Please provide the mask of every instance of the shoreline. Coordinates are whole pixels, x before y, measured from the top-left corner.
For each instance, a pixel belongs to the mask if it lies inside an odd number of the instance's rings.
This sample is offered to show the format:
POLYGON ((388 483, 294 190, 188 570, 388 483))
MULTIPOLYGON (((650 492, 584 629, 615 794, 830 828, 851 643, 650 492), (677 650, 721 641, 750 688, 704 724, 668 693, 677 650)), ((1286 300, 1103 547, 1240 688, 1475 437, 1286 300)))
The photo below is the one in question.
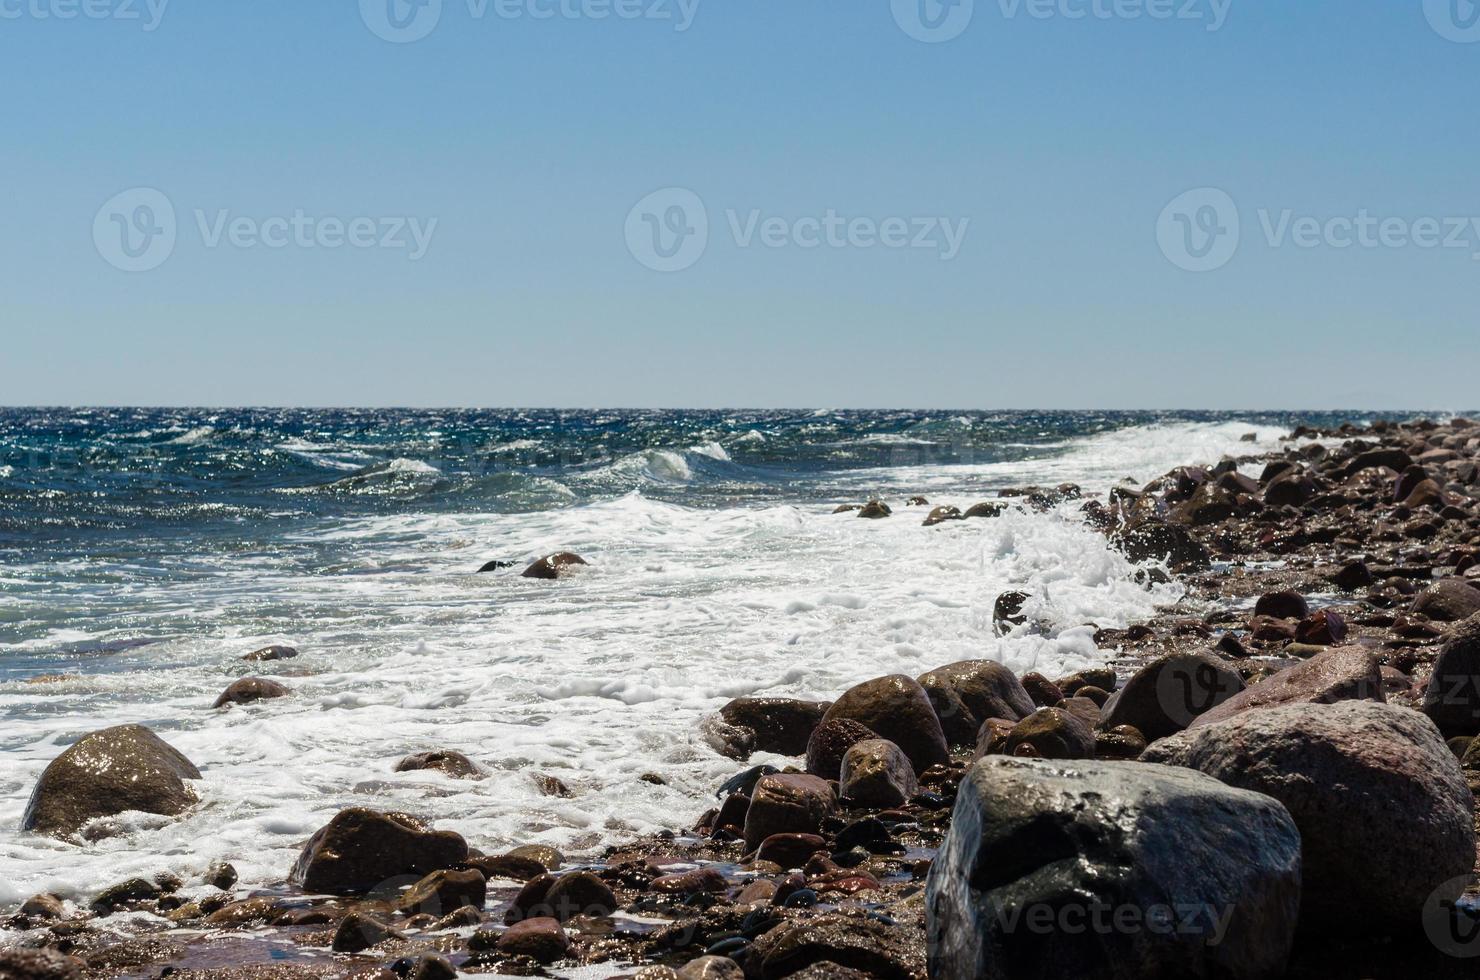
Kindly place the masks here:
MULTIPOLYGON (((1423 719, 1427 673, 1467 618, 1470 583, 1480 598, 1480 425, 1379 423, 1372 428, 1296 432, 1284 452, 1270 455, 1260 479, 1242 476, 1236 464, 1180 468, 1144 487, 1030 489, 984 503, 1046 509, 1079 498, 1082 516, 1133 559, 1164 560, 1188 592, 1181 602, 1145 623, 1096 633, 1096 647, 1115 649, 1110 671, 1083 671, 1078 678, 1004 678, 984 669, 919 680, 929 718, 905 683, 828 703, 763 698, 739 699, 703 726, 704 739, 746 769, 750 749, 790 756, 798 774, 759 774, 711 815, 676 814, 673 832, 609 848, 603 865, 569 867, 549 852, 484 856, 455 851, 409 869, 395 854, 429 843, 426 830, 379 824, 344 835, 348 849, 364 848, 368 867, 339 900, 312 899, 302 888, 250 894, 193 882, 134 882, 104 900, 114 915, 101 917, 38 899, 5 923, 55 976, 156 976, 167 966, 175 977, 446 976, 444 958, 466 972, 537 972, 540 962, 607 964, 596 976, 851 976, 922 976, 940 950, 927 951, 926 883, 972 757, 979 755, 1032 760, 1038 767, 1133 758, 1161 732, 1129 729, 1177 727, 1333 650, 1356 649, 1375 658, 1377 683, 1329 700, 1381 700, 1423 719), (800 770, 827 768, 860 742, 848 801, 800 770), (818 728, 829 724, 834 738, 808 767, 802 762, 818 728), (1165 698, 1191 684, 1202 699, 1179 713, 1165 698), (932 716, 948 751, 913 742, 932 716), (139 935, 120 939, 109 932, 132 908, 139 935), (440 876, 409 906, 399 890, 426 877, 440 876), (1170 684, 1145 671, 1175 663, 1170 684), (981 702, 1004 706, 1001 714, 977 717, 981 702), (503 933, 510 909, 525 926, 503 933), (854 805, 858 792, 876 797, 871 805, 854 805), (456 902, 472 897, 477 919, 456 902), (1213 606, 1200 617, 1181 607, 1213 606)), ((1394 975, 1452 975, 1466 964, 1434 947, 1418 920, 1409 930, 1352 943, 1339 952, 1329 923, 1293 931, 1282 957, 1291 976, 1365 976, 1391 962, 1394 975)), ((969 518, 920 506, 853 514, 887 520, 991 520, 992 505, 969 518)), ((996 604, 1000 628, 1032 630, 1031 597, 1007 594, 996 604)), ((1472 771, 1453 763, 1472 791, 1480 786, 1480 753, 1472 771)))

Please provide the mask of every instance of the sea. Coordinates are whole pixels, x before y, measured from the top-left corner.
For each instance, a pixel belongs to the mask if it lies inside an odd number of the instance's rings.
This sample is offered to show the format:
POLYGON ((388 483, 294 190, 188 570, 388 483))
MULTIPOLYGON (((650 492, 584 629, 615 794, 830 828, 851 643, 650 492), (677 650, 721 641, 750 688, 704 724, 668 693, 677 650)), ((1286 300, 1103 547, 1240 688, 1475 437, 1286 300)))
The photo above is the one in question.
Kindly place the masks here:
POLYGON ((1149 582, 1079 519, 1079 502, 927 527, 911 496, 964 509, 1005 489, 1073 483, 1098 494, 1127 479, 1138 486, 1175 466, 1276 451, 1294 426, 1371 421, 1373 414, 892 411, 649 411, 213 410, 0 409, 0 910, 43 890, 75 898, 134 875, 195 874, 218 859, 233 862, 247 887, 281 884, 304 840, 343 807, 359 805, 420 815, 490 853, 523 843, 550 843, 578 861, 640 834, 692 824, 718 785, 741 767, 703 742, 699 722, 731 698, 754 694, 825 699, 866 678, 983 657, 1052 676, 1107 660, 1093 632, 1144 618, 1183 595, 1178 582, 1149 582), (85 732, 122 724, 148 725, 201 768, 200 803, 179 819, 126 813, 80 844, 18 831, 30 793, 46 764, 85 732), (465 752, 490 773, 478 782, 392 769, 405 754, 443 748, 465 752), (237 677, 268 675, 292 688, 290 697, 218 710, 211 703, 237 677), (559 550, 580 553, 590 564, 558 582, 520 577, 529 561, 559 550), (1029 593, 1029 625, 998 637, 991 618, 995 598, 1008 589, 1029 593), (876 498, 891 504, 893 517, 867 521, 835 508, 876 498), (242 656, 273 643, 297 647, 298 659, 251 665, 242 656), (538 776, 562 780, 571 796, 544 796, 538 776))

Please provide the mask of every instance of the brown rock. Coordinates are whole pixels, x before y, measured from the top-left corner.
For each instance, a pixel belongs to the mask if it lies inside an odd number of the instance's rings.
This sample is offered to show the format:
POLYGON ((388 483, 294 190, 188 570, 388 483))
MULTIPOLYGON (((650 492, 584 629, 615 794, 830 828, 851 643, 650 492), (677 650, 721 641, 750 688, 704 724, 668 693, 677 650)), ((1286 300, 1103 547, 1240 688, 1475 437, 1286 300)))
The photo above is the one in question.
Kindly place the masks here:
POLYGON ((85 964, 81 960, 50 949, 18 949, 0 950, 0 980, 81 980, 85 964))
POLYGON ((863 724, 849 719, 835 719, 822 722, 811 735, 806 752, 806 769, 808 773, 832 780, 839 779, 842 759, 852 745, 865 740, 877 738, 877 733, 863 724))
POLYGON ((202 778, 200 772, 190 761, 143 726, 127 725, 86 734, 54 760, 40 776, 21 822, 21 829, 54 836, 71 836, 90 820, 127 811, 135 811, 174 816, 196 803, 196 794, 185 782, 202 778))
POLYGON ((581 556, 568 552, 562 552, 547 556, 536 561, 526 568, 521 577, 550 580, 557 579, 576 566, 584 566, 588 564, 581 556))
POLYGON ((1322 646, 1332 646, 1340 643, 1347 637, 1347 627, 1344 619, 1332 610, 1326 609, 1317 612, 1302 620, 1297 629, 1296 640, 1300 643, 1322 646))
POLYGON ((822 779, 808 775, 777 774, 765 776, 757 782, 745 817, 744 834, 746 847, 753 849, 770 836, 781 833, 816 833, 821 827, 823 819, 834 811, 836 801, 832 787, 822 779))
POLYGON ((394 771, 398 772, 417 771, 438 771, 457 779, 479 779, 485 775, 482 769, 468 757, 462 753, 451 750, 435 750, 406 756, 396 764, 394 771))
POLYGON ((660 876, 652 881, 649 886, 650 890, 663 894, 676 895, 689 895, 707 892, 721 892, 727 889, 728 883, 723 875, 712 868, 700 868, 689 871, 660 876))
POLYGON ((299 651, 293 647, 282 645, 274 645, 266 647, 245 655, 242 659, 248 662, 261 662, 276 661, 295 658, 299 656, 299 651))
POLYGON ((599 916, 609 916, 620 906, 615 895, 607 884, 591 872, 578 871, 559 876, 550 886, 545 898, 545 903, 550 911, 546 913, 563 922, 580 915, 599 916))
POLYGON ((728 725, 751 729, 753 750, 791 756, 799 756, 805 754, 810 736, 831 705, 827 702, 806 701, 786 698, 756 697, 742 697, 733 700, 720 709, 720 715, 728 725))
POLYGON ((360 912, 350 911, 340 922, 333 939, 331 948, 336 952, 353 953, 364 951, 392 939, 404 939, 402 935, 383 923, 360 912))
POLYGON ((966 519, 958 507, 950 506, 941 506, 933 509, 923 522, 923 526, 929 527, 950 521, 957 521, 966 519))
POLYGON ((221 708, 229 705, 246 704, 262 700, 273 699, 288 696, 291 692, 287 687, 270 679, 251 677, 238 680, 229 685, 213 704, 214 708, 221 708))
POLYGON ((826 851, 826 841, 820 835, 804 833, 785 833, 768 836, 761 844, 756 852, 755 861, 770 861, 785 869, 799 868, 804 866, 809 858, 820 851, 826 851))
POLYGON ((824 722, 846 718, 865 725, 882 738, 892 741, 906 753, 918 773, 935 764, 944 764, 949 758, 940 720, 921 685, 905 675, 891 675, 864 682, 847 690, 824 715, 824 722))
POLYGON ((872 500, 857 511, 858 518, 871 519, 879 519, 891 516, 892 511, 887 504, 877 500, 872 500))
POLYGON ((1096 739, 1092 728, 1074 715, 1058 708, 1042 708, 1017 723, 1009 734, 1005 747, 1005 754, 1050 759, 1094 759, 1096 748, 1096 739))
MULTIPOLYGON (((971 745, 983 722, 992 717, 1016 721, 1032 713, 1036 709, 1031 697, 1010 669, 994 661, 974 660, 954 663, 921 675, 919 682, 940 721, 943 733, 951 744, 971 745)), ((931 765, 945 760, 933 756, 926 760, 918 759, 907 744, 882 731, 880 735, 895 741, 909 754, 918 773, 931 765)))
POLYGON ((885 739, 871 739, 854 744, 844 756, 840 776, 840 793, 844 798, 867 806, 880 807, 895 807, 903 804, 919 791, 916 776, 909 760, 897 745, 885 739))
POLYGON ((1424 693, 1423 710, 1446 736, 1480 735, 1480 614, 1463 621, 1450 633, 1440 650, 1424 693))
POLYGON ((1301 620, 1308 616, 1310 612, 1307 602, 1297 591, 1283 591, 1264 595, 1257 601, 1254 611, 1254 616, 1268 616, 1278 619, 1292 619, 1301 620))
POLYGON ((1453 622, 1463 620, 1480 612, 1480 590, 1460 579, 1446 579, 1439 582, 1420 595, 1413 604, 1412 611, 1442 622, 1453 622))
POLYGON ((1385 700, 1377 656, 1362 646, 1332 647, 1307 661, 1279 672, 1232 697, 1194 719, 1189 727, 1193 728, 1230 718, 1242 712, 1294 703, 1332 703, 1345 700, 1385 700))
POLYGON ((552 917, 537 917, 522 920, 512 925, 496 942, 496 949, 501 953, 527 956, 539 963, 550 964, 566 957, 570 950, 570 942, 559 920, 552 917))
POLYGON ((308 841, 289 878, 308 892, 330 894, 364 894, 392 878, 427 875, 434 871, 453 868, 465 862, 468 856, 467 842, 457 833, 432 831, 407 815, 374 811, 364 808, 350 808, 340 812, 308 841))
POLYGON ((1052 707, 1065 698, 1064 692, 1050 680, 1041 674, 1035 672, 1031 672, 1022 676, 1021 683, 1035 705, 1039 707, 1052 707))
POLYGON ((1158 658, 1137 671, 1104 707, 1102 724, 1107 729, 1129 724, 1150 740, 1165 737, 1188 726, 1198 716, 1233 697, 1244 689, 1244 682, 1232 665, 1210 655, 1197 653, 1174 653, 1158 658))
POLYGON ((480 870, 440 870, 431 873, 407 890, 397 903, 398 910, 408 915, 421 913, 438 916, 465 906, 482 909, 486 900, 486 878, 480 870))

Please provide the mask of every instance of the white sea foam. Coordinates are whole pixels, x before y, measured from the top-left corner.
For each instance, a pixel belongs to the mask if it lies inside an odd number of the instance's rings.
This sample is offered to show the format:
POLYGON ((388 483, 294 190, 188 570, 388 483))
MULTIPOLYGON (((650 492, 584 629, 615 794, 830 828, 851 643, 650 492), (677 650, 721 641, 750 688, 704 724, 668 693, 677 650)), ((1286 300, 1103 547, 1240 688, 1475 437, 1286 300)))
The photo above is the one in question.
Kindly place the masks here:
POLYGON ((196 445, 207 441, 214 437, 216 430, 211 426, 201 426, 191 429, 174 439, 167 441, 172 445, 196 445))
MULTIPOLYGON (((201 767, 200 804, 180 820, 119 819, 122 835, 79 847, 9 830, 0 835, 0 907, 43 889, 82 897, 102 883, 168 869, 189 874, 218 859, 232 860, 252 886, 282 880, 304 839, 343 806, 362 805, 420 813, 489 851, 538 840, 583 856, 616 839, 689 822, 737 764, 715 754, 697 735, 698 721, 730 698, 750 692, 827 699, 867 677, 983 657, 1052 675, 1102 661, 1090 626, 1121 626, 1180 596, 1176 584, 1142 588, 1128 563, 1078 521, 1072 503, 1049 515, 1013 508, 1000 518, 921 527, 921 510, 901 506, 884 522, 831 514, 831 503, 697 510, 630 493, 596 503, 530 513, 376 515, 305 529, 286 540, 306 552, 353 556, 330 569, 256 552, 220 553, 183 594, 177 582, 133 586, 129 616, 89 624, 89 641, 145 635, 174 637, 115 655, 83 682, 1 685, 0 827, 15 828, 41 769, 77 736, 111 724, 148 723, 201 767), (475 783, 391 770, 399 757, 440 746, 467 752, 491 771, 475 783), (216 712, 209 706, 221 689, 250 670, 278 673, 295 693, 289 698, 216 712), (566 548, 588 557, 592 567, 559 583, 522 579, 518 564, 566 548), (993 600, 1008 588, 1030 592, 1029 625, 1001 638, 992 629, 993 600), (240 655, 271 642, 298 645, 304 656, 275 664, 242 664, 240 655), (576 794, 569 800, 542 796, 533 774, 557 774, 576 794), (490 557, 516 562, 507 573, 473 574, 490 557), (179 635, 178 611, 189 608, 198 627, 179 635), (667 786, 640 779, 659 771, 667 786)), ((971 504, 986 486, 1077 481, 1099 491, 1124 475, 1146 480, 1175 464, 1271 448, 1275 430, 1262 430, 1256 446, 1238 441, 1249 426, 1160 426, 1076 441, 1060 459, 1030 463, 897 468, 854 475, 858 488, 929 489, 933 503, 971 504)), ((656 451, 621 460, 622 472, 668 482, 693 476, 686 454, 656 451)), ((397 460, 383 471, 424 476, 437 470, 414 460, 397 460)))

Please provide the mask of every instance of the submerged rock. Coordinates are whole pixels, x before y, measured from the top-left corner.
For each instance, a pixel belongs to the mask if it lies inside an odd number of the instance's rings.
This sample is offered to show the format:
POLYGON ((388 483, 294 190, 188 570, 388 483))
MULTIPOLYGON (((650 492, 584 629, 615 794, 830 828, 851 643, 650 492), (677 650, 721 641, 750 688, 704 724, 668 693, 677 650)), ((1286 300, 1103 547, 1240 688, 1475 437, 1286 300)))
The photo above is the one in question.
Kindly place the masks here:
MULTIPOLYGON (((1364 701, 1331 704, 1300 704, 1249 712, 1162 740, 1149 747, 1141 761, 1192 767, 1229 785, 1270 795, 1286 806, 1300 831, 1303 844, 1303 923, 1310 925, 1318 920, 1340 928, 1371 926, 1413 929, 1435 889, 1468 873, 1476 857, 1471 794, 1459 764, 1432 723, 1411 709, 1364 701)), ((1446 898, 1458 898, 1459 887, 1446 898)))
POLYGON ((21 829, 54 836, 71 836, 92 819, 133 811, 175 816, 194 804, 198 798, 186 781, 201 779, 201 773, 188 759, 142 725, 126 725, 94 732, 82 737, 48 765, 38 781, 22 818, 21 829))
POLYGON ((799 757, 806 752, 808 740, 830 706, 830 702, 820 702, 768 697, 742 697, 733 700, 720 709, 720 716, 728 725, 751 730, 751 750, 799 757))
POLYGON ((245 655, 242 659, 249 662, 266 662, 297 658, 299 654, 298 650, 292 647, 283 645, 275 645, 266 647, 245 655))
POLYGON ((1155 520, 1147 520, 1115 533, 1110 542, 1125 554, 1130 561, 1136 564, 1153 561, 1163 561, 1174 571, 1205 569, 1211 565, 1211 556, 1207 548, 1199 542, 1184 527, 1155 520))
POLYGON ((251 703, 256 701, 287 697, 292 692, 287 687, 277 682, 263 678, 251 677, 238 680, 229 685, 213 704, 216 709, 230 705, 251 703))
POLYGON ((481 768, 464 754, 453 750, 434 750, 403 757, 394 768, 395 772, 423 771, 438 771, 457 779, 481 779, 485 774, 481 768))
POLYGON ((589 564, 579 555, 569 552, 561 552, 544 557, 534 562, 521 573, 522 577, 551 580, 559 578, 573 568, 589 564))
POLYGON ((1054 762, 997 756, 976 762, 960 785, 949 833, 931 868, 926 891, 927 946, 931 977, 1006 978, 1134 977, 1147 980, 1195 978, 1275 978, 1282 974, 1293 940, 1300 899, 1300 835, 1285 808, 1271 797, 1229 787, 1201 773, 1133 762, 1054 762))

